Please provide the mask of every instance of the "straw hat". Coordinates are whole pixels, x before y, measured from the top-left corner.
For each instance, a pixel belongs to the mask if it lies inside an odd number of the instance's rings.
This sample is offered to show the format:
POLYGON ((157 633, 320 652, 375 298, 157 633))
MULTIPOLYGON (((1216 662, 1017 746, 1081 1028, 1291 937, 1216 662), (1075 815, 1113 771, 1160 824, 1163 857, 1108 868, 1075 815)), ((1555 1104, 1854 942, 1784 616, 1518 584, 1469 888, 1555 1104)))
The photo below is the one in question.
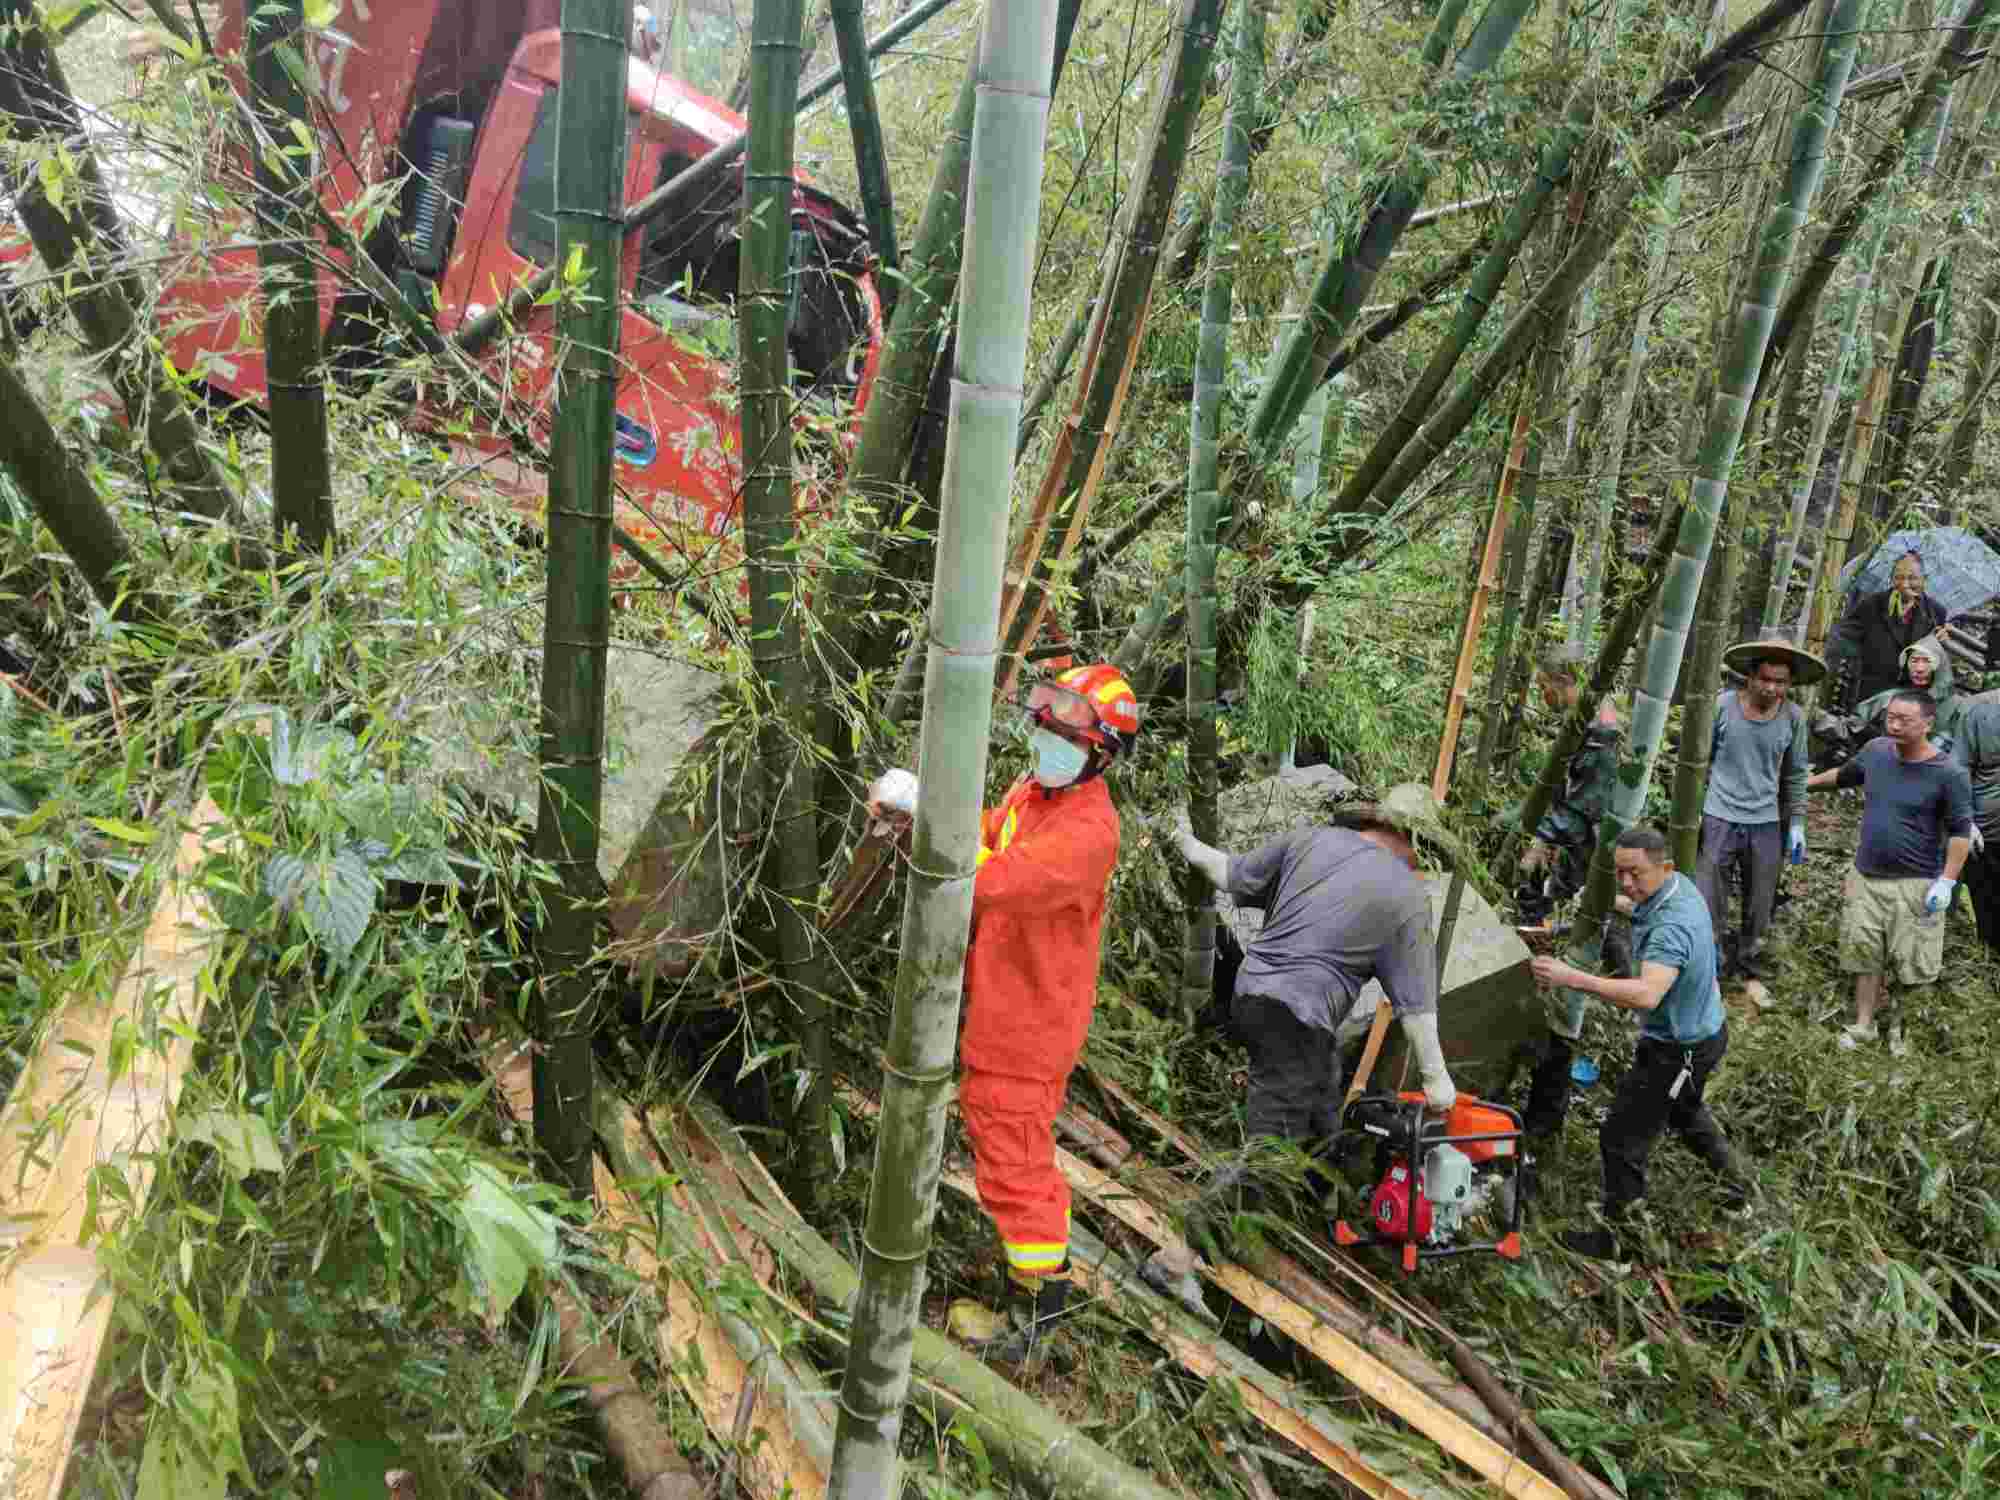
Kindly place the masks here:
POLYGON ((1728 670, 1747 677, 1758 661, 1770 659, 1782 660, 1791 668, 1793 686, 1809 686, 1822 679, 1826 672, 1825 663, 1819 658, 1781 638, 1741 642, 1728 648, 1723 655, 1723 663, 1728 670))
POLYGON ((1420 784, 1406 782, 1390 788, 1381 798, 1373 801, 1349 801, 1335 805, 1327 819, 1335 827, 1357 828, 1384 827, 1415 841, 1420 839, 1432 845, 1455 864, 1466 854, 1459 839, 1445 824, 1439 804, 1428 788, 1420 784))

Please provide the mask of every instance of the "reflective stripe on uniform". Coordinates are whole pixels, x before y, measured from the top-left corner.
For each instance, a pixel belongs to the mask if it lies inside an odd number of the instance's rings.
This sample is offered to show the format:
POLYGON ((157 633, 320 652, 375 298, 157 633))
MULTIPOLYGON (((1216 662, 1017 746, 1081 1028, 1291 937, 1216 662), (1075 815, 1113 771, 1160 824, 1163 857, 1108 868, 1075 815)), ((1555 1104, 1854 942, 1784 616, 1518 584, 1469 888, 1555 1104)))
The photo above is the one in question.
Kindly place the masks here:
POLYGON ((1018 830, 1019 822, 1018 807, 1010 808, 1001 826, 994 848, 982 844, 976 858, 976 868, 982 865, 994 855, 1007 849, 1018 830))
POLYGON ((1060 1269, 1068 1258, 1068 1241, 1029 1243, 1007 1241, 1003 1237, 1002 1246, 1007 1262, 1013 1271, 1030 1274, 1043 1275, 1060 1269))

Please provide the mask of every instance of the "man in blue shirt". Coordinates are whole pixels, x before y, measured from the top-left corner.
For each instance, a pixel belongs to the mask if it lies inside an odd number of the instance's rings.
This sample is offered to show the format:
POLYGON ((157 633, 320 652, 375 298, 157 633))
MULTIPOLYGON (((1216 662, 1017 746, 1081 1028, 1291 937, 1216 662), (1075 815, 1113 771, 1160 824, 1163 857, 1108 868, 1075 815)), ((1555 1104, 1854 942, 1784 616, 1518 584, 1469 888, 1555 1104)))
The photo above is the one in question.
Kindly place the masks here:
POLYGON ((1599 1133, 1604 1176, 1603 1227, 1563 1235, 1564 1246, 1584 1255, 1614 1260, 1622 1248, 1620 1233, 1633 1205, 1644 1195, 1648 1159, 1663 1130, 1671 1129, 1725 1181, 1724 1208, 1738 1213, 1748 1206, 1749 1185, 1722 1131, 1704 1102, 1707 1081, 1727 1049, 1727 1030, 1717 975, 1717 950, 1709 909, 1692 882, 1676 872, 1661 832, 1640 825, 1619 835, 1614 854, 1619 891, 1633 904, 1633 944, 1640 975, 1632 979, 1595 976, 1550 956, 1536 957, 1532 966, 1537 983, 1591 993, 1645 1017, 1635 1055, 1599 1133))

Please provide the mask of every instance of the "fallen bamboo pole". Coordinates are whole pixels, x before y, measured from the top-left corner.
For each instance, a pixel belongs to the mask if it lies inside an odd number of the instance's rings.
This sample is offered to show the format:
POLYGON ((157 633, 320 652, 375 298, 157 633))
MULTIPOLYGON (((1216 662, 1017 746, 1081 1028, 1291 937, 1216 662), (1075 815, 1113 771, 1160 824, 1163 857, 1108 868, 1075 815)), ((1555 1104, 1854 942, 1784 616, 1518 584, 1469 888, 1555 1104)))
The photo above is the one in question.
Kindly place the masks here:
MULTIPOLYGON (((1231 1379, 1244 1406, 1264 1427, 1297 1446, 1360 1493, 1382 1500, 1422 1500, 1439 1492, 1417 1475, 1393 1478, 1359 1455, 1352 1425, 1339 1421, 1323 1410, 1308 1406, 1289 1383, 1269 1372, 1127 1271, 1115 1267, 1111 1253, 1084 1230, 1072 1226, 1073 1275, 1088 1290, 1108 1303, 1112 1301, 1187 1371, 1205 1380, 1231 1379)), ((970 1182, 947 1173, 946 1184, 970 1194, 970 1182)))
MULTIPOLYGON (((824 1495, 831 1452, 831 1416, 825 1410, 799 1417, 803 1392, 795 1371, 774 1368, 774 1347, 746 1323, 732 1329, 710 1311, 688 1277, 677 1272, 655 1249, 665 1229, 635 1203, 620 1179, 663 1180, 664 1167, 647 1159, 647 1142, 628 1118, 600 1123, 600 1143, 622 1166, 615 1175, 601 1158, 593 1162, 599 1227, 616 1239, 615 1254, 635 1276, 658 1289, 666 1313, 654 1331, 659 1362, 680 1384, 718 1445, 731 1453, 744 1487, 765 1500, 811 1500, 824 1495), (781 1402, 757 1402, 756 1443, 744 1444, 739 1426, 747 1394, 774 1383, 786 1394, 781 1402)), ((648 1490, 643 1487, 671 1479, 665 1471, 643 1473, 645 1455, 657 1452, 656 1419, 649 1404, 594 1405, 614 1457, 634 1456, 642 1470, 626 1464, 626 1478, 641 1496, 700 1495, 706 1488, 648 1490)), ((503 1102, 523 1124, 533 1121, 532 1081, 526 1046, 503 1042, 487 1050, 487 1066, 503 1102)), ((701 1236, 707 1257, 715 1265, 739 1259, 739 1245, 724 1242, 712 1231, 701 1236)), ((674 1191, 675 1206, 692 1222, 697 1219, 685 1195, 674 1191)), ((574 1371, 588 1381, 594 1367, 587 1363, 574 1371)), ((559 1327, 565 1312, 558 1300, 559 1327)))
MULTIPOLYGON (((200 981, 211 937, 210 911, 196 879, 208 836, 223 820, 214 802, 203 799, 175 843, 173 863, 139 944, 110 993, 73 997, 44 1028, 0 1119, 0 1327, 11 1347, 0 1346, 0 1491, 14 1500, 54 1500, 60 1495, 79 1420, 107 1334, 115 1299, 104 1292, 97 1251, 84 1241, 85 1216, 121 1203, 133 1219, 143 1213, 196 1042, 207 996, 200 981), (101 1166, 119 1174, 124 1190, 116 1195, 92 1192, 92 1177, 101 1166), (120 1067, 112 1062, 114 1035, 144 1038, 120 1067)), ((91 1238, 101 1238, 107 1228, 100 1217, 91 1238)))
MULTIPOLYGON (((1486 1362, 1426 1305, 1383 1287, 1345 1257, 1328 1257, 1353 1281, 1442 1340, 1452 1362, 1471 1389, 1450 1384, 1422 1354, 1323 1285, 1292 1257, 1271 1249, 1260 1256, 1255 1269, 1277 1289, 1318 1314, 1511 1450, 1523 1442, 1537 1453, 1575 1500, 1619 1500, 1614 1490, 1558 1450, 1486 1362)), ((1110 1170, 1118 1171, 1137 1151, 1117 1130, 1072 1104, 1059 1119, 1059 1125, 1089 1144, 1110 1170)), ((1200 1143, 1143 1105, 1113 1080, 1093 1070, 1092 1079, 1109 1096, 1157 1131, 1195 1164, 1205 1164, 1210 1156, 1200 1143)))

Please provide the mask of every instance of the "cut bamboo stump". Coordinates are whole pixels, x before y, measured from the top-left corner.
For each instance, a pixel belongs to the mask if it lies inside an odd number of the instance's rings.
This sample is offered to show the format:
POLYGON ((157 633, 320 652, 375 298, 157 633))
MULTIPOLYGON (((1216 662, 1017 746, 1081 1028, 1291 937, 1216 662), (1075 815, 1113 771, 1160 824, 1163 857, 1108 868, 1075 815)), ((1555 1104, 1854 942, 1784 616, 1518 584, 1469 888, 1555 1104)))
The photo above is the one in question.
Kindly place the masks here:
POLYGON ((80 1416, 107 1333, 115 1299, 103 1292, 96 1251, 83 1241, 91 1176, 101 1167, 120 1175, 127 1195, 95 1195, 98 1236, 115 1201, 130 1215, 142 1214, 192 1053, 206 998, 200 980, 211 934, 209 909, 195 881, 207 836, 221 823, 221 812, 206 798, 196 808, 174 851, 174 863, 136 951, 109 995, 76 996, 45 1026, 0 1120, 0 1341, 0 1492, 14 1500, 57 1500, 80 1416), (130 1047, 115 1074, 110 1060, 130 1047))

